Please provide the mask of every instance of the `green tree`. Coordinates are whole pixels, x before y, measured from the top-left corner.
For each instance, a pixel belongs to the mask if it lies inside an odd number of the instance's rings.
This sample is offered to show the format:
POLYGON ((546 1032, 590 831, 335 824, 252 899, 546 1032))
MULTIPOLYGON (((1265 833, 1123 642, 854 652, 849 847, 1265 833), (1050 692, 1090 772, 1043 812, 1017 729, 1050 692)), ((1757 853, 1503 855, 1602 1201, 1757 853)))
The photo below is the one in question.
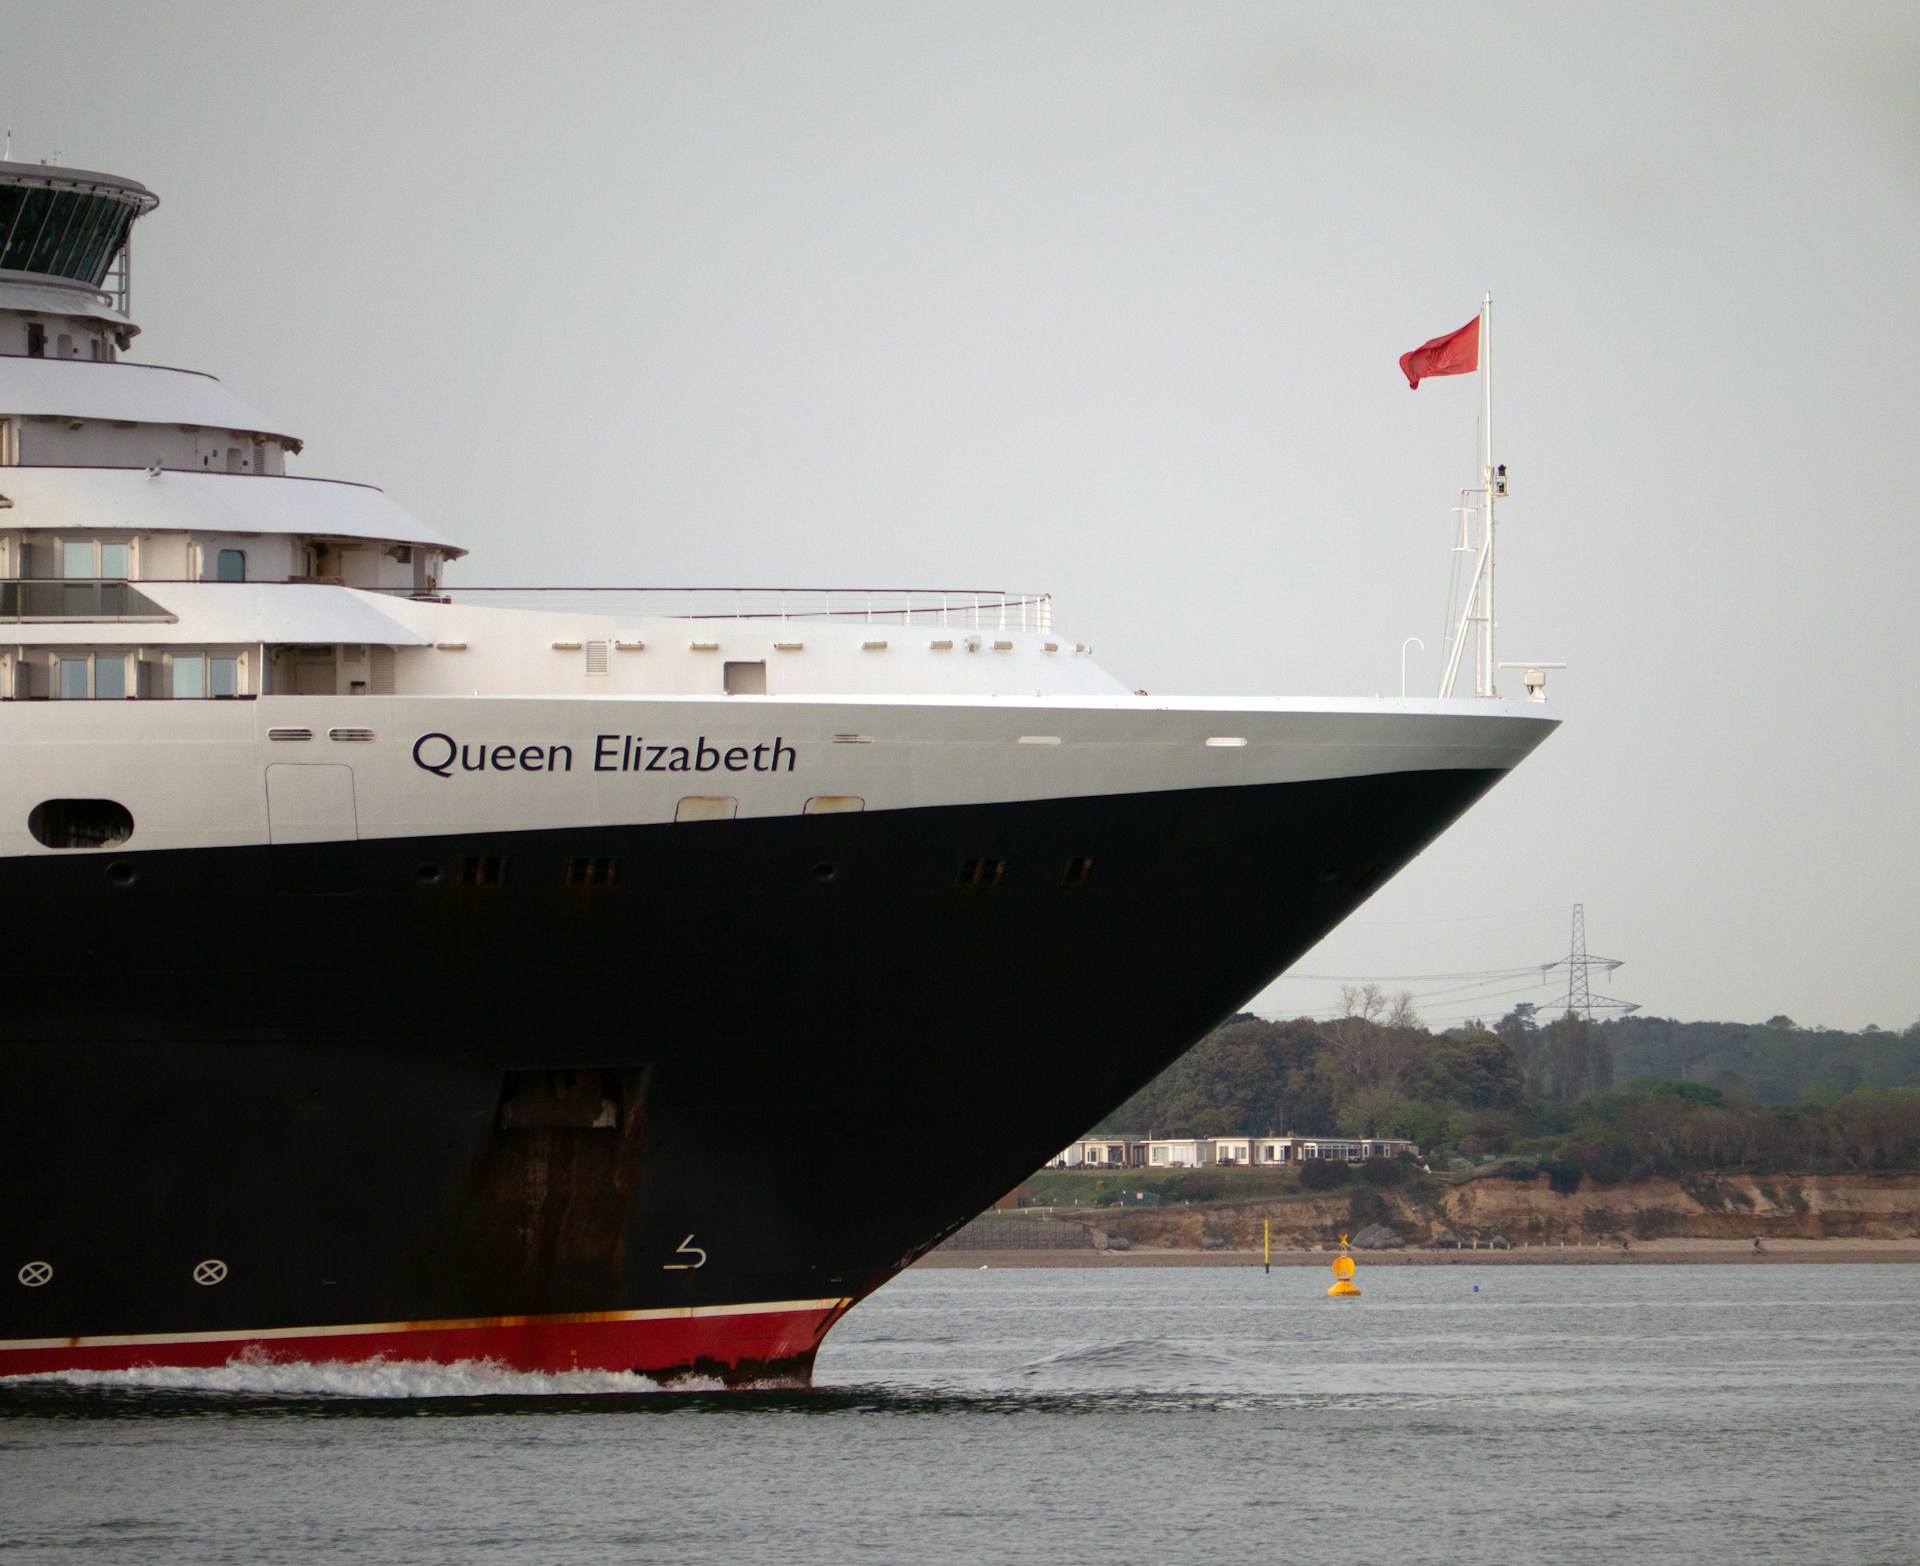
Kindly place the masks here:
POLYGON ((1532 1020, 1517 1013, 1510 1013, 1497 1024, 1496 1032, 1514 1057, 1522 1076, 1524 1091, 1535 1097, 1544 1096, 1546 1063, 1544 1038, 1540 1029, 1532 1020))
POLYGON ((1481 1027, 1462 1036, 1443 1036, 1430 1041, 1406 1075, 1407 1092, 1416 1097, 1449 1101, 1473 1109, 1518 1109, 1526 1091, 1520 1066, 1507 1044, 1494 1033, 1481 1027))
POLYGON ((1567 1101, 1611 1089, 1614 1073, 1614 1060, 1609 1040, 1582 1017, 1570 1011, 1545 1029, 1545 1084, 1550 1097, 1567 1101))

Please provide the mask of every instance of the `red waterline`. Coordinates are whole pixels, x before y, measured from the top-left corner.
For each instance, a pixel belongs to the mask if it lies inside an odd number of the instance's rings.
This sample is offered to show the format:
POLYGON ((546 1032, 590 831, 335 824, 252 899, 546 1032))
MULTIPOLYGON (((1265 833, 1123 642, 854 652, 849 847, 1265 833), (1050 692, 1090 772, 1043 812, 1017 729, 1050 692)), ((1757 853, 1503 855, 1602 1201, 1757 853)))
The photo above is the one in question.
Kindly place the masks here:
POLYGON ((308 1363, 491 1361, 516 1371, 557 1373, 573 1370, 637 1372, 658 1378, 708 1376, 732 1383, 807 1380, 819 1342, 852 1301, 826 1300, 670 1310, 357 1325, 211 1334, 151 1335, 0 1342, 0 1376, 34 1375, 72 1370, 105 1371, 159 1367, 216 1368, 234 1361, 308 1363))

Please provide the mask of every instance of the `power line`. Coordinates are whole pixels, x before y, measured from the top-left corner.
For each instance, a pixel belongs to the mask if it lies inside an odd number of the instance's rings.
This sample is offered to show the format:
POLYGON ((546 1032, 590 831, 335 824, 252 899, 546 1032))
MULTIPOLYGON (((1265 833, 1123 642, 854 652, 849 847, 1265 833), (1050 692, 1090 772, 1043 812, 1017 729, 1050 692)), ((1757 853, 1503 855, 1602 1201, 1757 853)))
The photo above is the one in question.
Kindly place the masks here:
MULTIPOLYGON (((1279 981, 1352 984, 1427 986, 1414 1000, 1423 1005, 1447 1004, 1451 1021, 1477 1015, 1472 1010, 1452 1019, 1452 1008, 1498 1002, 1544 987, 1554 969, 1567 969, 1566 1011, 1591 1022, 1595 1009, 1626 1015, 1638 1009, 1638 1003, 1622 1001, 1596 993, 1590 981, 1593 970, 1611 973, 1624 965, 1623 960, 1591 956, 1586 947, 1584 904, 1574 904, 1569 955, 1538 964, 1501 968, 1418 974, 1349 974, 1287 973, 1279 981)), ((1517 1000, 1511 1009, 1529 1016, 1541 1009, 1535 1003, 1517 1000)), ((1535 915, 1492 916, 1516 922, 1535 915)))
POLYGON ((1324 982, 1389 983, 1444 982, 1448 981, 1498 978, 1540 973, 1553 964, 1511 968, 1419 975, 1340 975, 1287 973, 1281 976, 1283 980, 1296 980, 1324 982))

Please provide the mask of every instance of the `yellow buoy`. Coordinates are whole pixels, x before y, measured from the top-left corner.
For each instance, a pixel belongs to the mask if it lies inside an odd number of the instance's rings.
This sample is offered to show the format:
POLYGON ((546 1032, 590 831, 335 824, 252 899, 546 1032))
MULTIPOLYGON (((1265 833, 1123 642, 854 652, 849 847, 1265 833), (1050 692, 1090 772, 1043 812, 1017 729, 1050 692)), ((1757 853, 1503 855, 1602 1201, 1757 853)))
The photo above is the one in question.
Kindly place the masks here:
MULTIPOLYGON (((1330 1297, 1358 1297, 1362 1291, 1351 1281, 1355 1272, 1354 1259, 1343 1251, 1333 1262, 1332 1268, 1336 1281, 1328 1291, 1330 1297)), ((1346 1246, 1346 1235, 1341 1237, 1342 1246, 1346 1246)))

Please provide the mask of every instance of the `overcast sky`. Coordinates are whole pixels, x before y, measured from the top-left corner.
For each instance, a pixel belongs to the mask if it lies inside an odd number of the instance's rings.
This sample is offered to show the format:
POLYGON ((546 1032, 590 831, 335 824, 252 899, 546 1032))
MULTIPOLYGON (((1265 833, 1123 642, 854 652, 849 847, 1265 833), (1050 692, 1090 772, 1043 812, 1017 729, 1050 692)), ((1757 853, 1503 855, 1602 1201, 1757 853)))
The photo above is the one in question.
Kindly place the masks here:
MULTIPOLYGON (((1571 904, 1585 903, 1591 949, 1627 964, 1596 987, 1660 1015, 1903 1027, 1920 1015, 1920 840, 1911 799, 1920 746, 1915 597, 1920 588, 1920 8, 1891 5, 1336 6, 1091 4, 294 5, 0 1, 0 98, 20 157, 130 174, 163 197, 136 241, 137 357, 210 370, 310 442, 299 472, 369 480, 473 549, 457 582, 999 585, 1056 594, 1056 625, 1129 683, 1159 693, 1392 694, 1407 635, 1416 691, 1438 678, 1452 505, 1474 472, 1475 381, 1403 382, 1395 357, 1496 300, 1496 454, 1514 473, 1502 520, 1500 653, 1568 662, 1549 687, 1565 727, 1460 825, 1299 966, 1303 973, 1381 977, 1519 970, 1566 953, 1571 904)), ((1413 985, 1436 1023, 1565 990, 1465 979, 1413 985)), ((1338 982, 1287 979, 1257 1002, 1268 1013, 1328 1010, 1338 982)))

